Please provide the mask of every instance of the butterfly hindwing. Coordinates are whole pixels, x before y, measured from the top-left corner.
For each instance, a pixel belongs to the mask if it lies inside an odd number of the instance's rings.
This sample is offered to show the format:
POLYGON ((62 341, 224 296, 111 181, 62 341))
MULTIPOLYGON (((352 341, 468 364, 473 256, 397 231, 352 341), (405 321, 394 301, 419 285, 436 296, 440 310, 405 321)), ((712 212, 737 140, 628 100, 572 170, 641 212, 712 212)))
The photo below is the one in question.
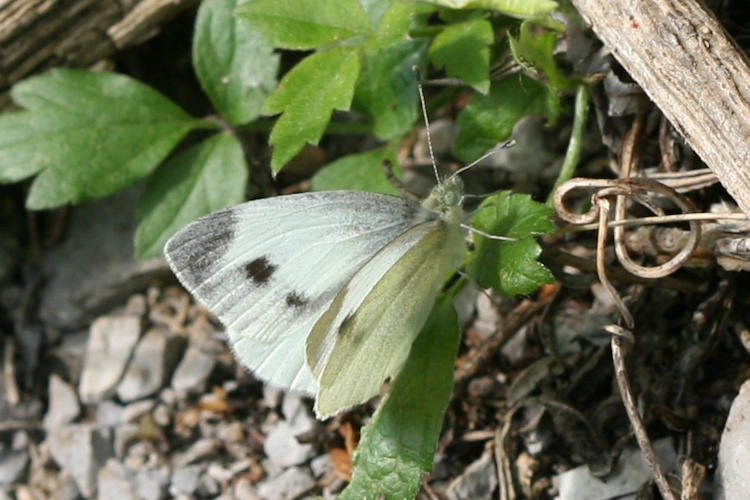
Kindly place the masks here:
POLYGON ((351 191, 331 191, 290 195, 252 201, 211 214, 194 222, 179 232, 167 243, 165 251, 170 265, 184 286, 221 320, 227 330, 235 355, 260 378, 278 387, 314 394, 318 389, 305 360, 305 340, 312 327, 329 307, 340 290, 378 251, 411 227, 420 208, 414 201, 386 195, 351 191))
POLYGON ((307 341, 308 362, 319 385, 315 408, 318 417, 327 417, 367 400, 378 393, 383 382, 396 374, 408 355, 413 341, 420 331, 447 276, 455 269, 466 250, 463 231, 458 226, 436 219, 416 226, 389 243, 369 260, 340 291, 327 311, 316 323, 307 341))

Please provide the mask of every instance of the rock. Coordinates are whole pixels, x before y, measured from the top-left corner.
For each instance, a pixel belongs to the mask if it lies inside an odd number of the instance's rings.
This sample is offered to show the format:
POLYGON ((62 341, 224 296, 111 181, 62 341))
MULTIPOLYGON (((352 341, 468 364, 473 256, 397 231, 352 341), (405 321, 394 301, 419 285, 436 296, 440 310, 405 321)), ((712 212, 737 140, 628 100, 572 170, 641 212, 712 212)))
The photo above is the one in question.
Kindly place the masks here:
POLYGON ((206 382, 216 363, 217 355, 224 348, 214 338, 216 329, 202 316, 188 327, 189 344, 185 353, 172 376, 171 385, 175 391, 187 393, 201 393, 205 391, 206 382))
POLYGON ((71 475, 83 496, 90 497, 95 494, 97 471, 111 455, 111 449, 107 433, 88 424, 74 424, 52 430, 46 435, 50 453, 57 464, 71 475))
POLYGON ((79 394, 83 402, 87 404, 96 403, 113 395, 116 387, 123 374, 141 333, 141 319, 135 316, 122 315, 124 316, 104 316, 97 319, 92 323, 86 353, 86 357, 79 385, 79 394))
POLYGON ((493 498, 493 492, 497 486, 497 474, 495 465, 491 451, 485 451, 485 453, 477 460, 468 466, 464 472, 457 478, 451 482, 446 492, 446 498, 450 500, 489 500, 493 498))
POLYGON ((260 498, 271 498, 281 500, 294 500, 310 490, 315 486, 315 482, 307 470, 297 467, 293 467, 286 470, 279 475, 271 479, 265 481, 258 485, 257 493, 260 498))
POLYGON ((264 451, 271 462, 280 467, 286 467, 301 464, 313 457, 315 453, 313 446, 309 444, 302 444, 297 441, 296 435, 300 433, 294 429, 286 422, 281 421, 268 434, 264 442, 264 451))
POLYGON ((750 380, 746 380, 743 384, 733 402, 722 435, 718 455, 718 467, 715 475, 716 495, 716 500, 740 500, 748 498, 748 492, 750 492, 750 447, 750 380))
POLYGON ((193 443, 186 451, 174 454, 172 460, 173 465, 177 467, 185 466, 202 459, 210 455, 217 453, 221 445, 220 441, 216 440, 216 439, 204 438, 193 443))
POLYGON ((153 410, 156 404, 155 399, 146 399, 129 404, 123 407, 122 418, 123 423, 135 422, 143 416, 153 410))
MULTIPOLYGON (((645 482, 651 479, 650 469, 639 448, 635 447, 627 447, 621 454, 611 474, 606 477, 606 482, 592 474, 587 465, 577 467, 560 474, 552 480, 558 485, 559 500, 591 500, 605 498, 615 498, 633 493, 645 482)), ((654 450, 662 466, 676 463, 676 454, 670 438, 665 438, 653 442, 654 450)))
POLYGON ((49 430, 55 427, 67 424, 73 421, 80 414, 80 406, 74 388, 57 375, 52 373, 49 380, 49 407, 42 424, 44 429, 49 430))
POLYGON ((19 482, 23 479, 30 459, 27 449, 19 449, 9 450, 4 449, 0 451, 0 485, 4 485, 19 482))
POLYGON ((200 477, 203 471, 204 467, 203 465, 188 465, 190 466, 175 467, 171 475, 169 490, 169 493, 174 496, 181 495, 192 495, 197 489, 200 484, 200 477))
POLYGON ((164 498, 168 481, 170 477, 167 467, 160 468, 141 468, 136 471, 135 476, 136 489, 139 500, 159 500, 164 498))
POLYGON ((171 274, 162 256, 144 262, 134 259, 133 238, 136 220, 133 216, 136 201, 140 194, 140 188, 136 187, 98 201, 73 207, 66 237, 62 244, 46 253, 42 265, 42 273, 49 278, 42 289, 39 311, 41 317, 48 326, 61 329, 74 329, 83 327, 99 314, 122 302, 130 295, 145 288, 156 279, 168 278, 171 274))
POLYGON ((330 454, 326 453, 313 459, 310 463, 310 468, 312 473, 314 477, 318 479, 331 475, 335 472, 335 468, 330 454))
POLYGON ((176 362, 182 354, 184 343, 184 338, 163 327, 155 327, 147 331, 136 347, 133 356, 121 381, 117 387, 117 395, 122 401, 127 402, 150 396, 158 392, 167 379, 176 362))
POLYGON ((135 490, 135 486, 132 475, 128 469, 121 463, 114 459, 109 459, 104 467, 98 471, 97 480, 97 498, 101 500, 108 500, 112 499, 125 500, 138 500, 135 490))
POLYGON ((234 498, 238 499, 247 500, 261 500, 251 482, 246 478, 241 478, 234 484, 234 498))
POLYGON ((101 427, 116 427, 124 422, 123 417, 124 407, 110 400, 104 400, 97 404, 95 413, 96 419, 96 424, 101 427))
POLYGON ((315 427, 316 421, 307 407, 302 400, 302 395, 291 393, 286 393, 283 400, 281 409, 286 421, 296 434, 306 433, 315 427))

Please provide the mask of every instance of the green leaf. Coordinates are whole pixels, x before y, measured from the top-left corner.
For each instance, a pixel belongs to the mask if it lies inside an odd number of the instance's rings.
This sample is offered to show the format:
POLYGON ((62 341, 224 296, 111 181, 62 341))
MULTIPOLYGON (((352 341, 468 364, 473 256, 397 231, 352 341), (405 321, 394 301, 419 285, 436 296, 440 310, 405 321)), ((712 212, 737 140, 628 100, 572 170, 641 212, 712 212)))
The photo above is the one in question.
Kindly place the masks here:
POLYGON ((374 36, 367 40, 366 45, 368 50, 373 51, 393 45, 402 41, 410 39, 409 34, 410 30, 426 26, 427 22, 424 16, 420 16, 417 14, 427 14, 437 9, 433 6, 425 3, 401 1, 394 1, 384 13, 377 26, 377 31, 374 36))
POLYGON ((477 158, 482 154, 510 136, 514 125, 521 117, 532 114, 538 114, 545 117, 551 122, 555 121, 560 112, 560 103, 558 97, 547 87, 523 75, 514 75, 492 84, 489 95, 475 94, 470 102, 457 118, 459 129, 454 148, 456 156, 465 162, 469 162, 477 158))
POLYGON ((271 45, 282 48, 301 50, 310 49, 356 36, 368 34, 371 29, 369 18, 357 0, 328 0, 320 2, 305 0, 254 0, 238 7, 236 11, 239 17, 246 20, 256 29, 262 33, 271 45))
POLYGON ((201 86, 211 100, 215 108, 233 125, 240 125, 254 120, 260 113, 263 102, 267 96, 276 87, 276 76, 279 65, 279 56, 273 53, 273 49, 263 38, 261 34, 253 30, 244 22, 237 20, 233 15, 233 11, 238 3, 243 3, 237 0, 203 0, 198 11, 193 42, 193 64, 201 86))
POLYGON ((483 288, 491 287, 508 296, 530 293, 543 284, 555 281, 549 270, 536 260, 541 253, 541 248, 531 235, 538 234, 551 234, 555 229, 551 219, 554 212, 549 206, 533 201, 528 194, 515 194, 505 191, 486 199, 481 204, 473 221, 473 226, 482 231, 495 235, 506 236, 519 239, 513 242, 493 240, 475 233, 475 251, 466 269, 468 274, 483 288))
POLYGON ((523 19, 542 16, 554 11, 558 5, 556 1, 550 0, 424 0, 430 3, 446 7, 457 9, 486 9, 498 11, 506 15, 523 19))
POLYGON ((29 209, 41 209, 103 197, 123 189, 150 173, 189 131, 206 123, 191 117, 157 91, 126 76, 77 70, 57 69, 46 74, 28 79, 15 85, 11 93, 14 101, 28 110, 0 117, 0 135, 0 181, 11 182, 41 172, 34 181, 27 199, 29 209))
POLYGON ((536 26, 532 23, 526 21, 521 24, 518 40, 508 35, 510 47, 515 60, 524 67, 533 72, 542 71, 553 89, 560 90, 572 87, 574 82, 566 77, 560 70, 554 58, 554 51, 557 41, 557 34, 549 31, 538 30, 535 37, 531 30, 536 26))
POLYGON ((416 79, 412 67, 424 65, 427 43, 423 40, 405 40, 394 45, 372 52, 365 52, 362 57, 362 67, 356 89, 353 106, 374 118, 374 134, 382 139, 388 139, 400 136, 409 131, 419 115, 416 79))
POLYGON ((462 80, 484 94, 488 93, 490 88, 489 69, 490 51, 489 47, 494 41, 493 27, 489 21, 482 19, 474 19, 463 22, 449 25, 435 37, 429 51, 429 56, 434 65, 444 67, 448 75, 462 80))
POLYGON ((312 180, 312 191, 322 191, 344 189, 350 189, 391 194, 399 194, 397 189, 389 182, 384 172, 383 161, 388 159, 394 167, 394 174, 400 174, 396 166, 396 158, 395 143, 393 145, 376 149, 362 153, 346 156, 325 166, 315 174, 312 180))
POLYGON ((413 344, 409 357, 401 371, 392 382, 389 392, 367 426, 363 430, 359 446, 354 456, 354 469, 351 484, 339 495, 339 500, 367 500, 383 497, 391 499, 413 499, 420 488, 423 474, 432 469, 433 456, 436 448, 445 412, 451 394, 453 379, 453 369, 460 331, 456 314, 450 299, 444 297, 438 300, 425 326, 413 344))
POLYGON ((274 126, 268 142, 274 147, 271 163, 272 169, 275 174, 304 147, 305 143, 317 144, 326 128, 334 109, 348 110, 351 104, 355 85, 360 68, 359 53, 356 49, 346 48, 340 48, 327 51, 315 53, 305 58, 285 75, 276 91, 267 99, 264 109, 265 114, 283 113, 274 126))
POLYGON ((178 155, 158 168, 149 179, 137 207, 137 216, 140 221, 135 238, 136 254, 140 259, 160 255, 168 238, 183 226, 201 216, 243 201, 247 182, 248 170, 241 145, 230 133, 223 132, 209 138, 178 155))

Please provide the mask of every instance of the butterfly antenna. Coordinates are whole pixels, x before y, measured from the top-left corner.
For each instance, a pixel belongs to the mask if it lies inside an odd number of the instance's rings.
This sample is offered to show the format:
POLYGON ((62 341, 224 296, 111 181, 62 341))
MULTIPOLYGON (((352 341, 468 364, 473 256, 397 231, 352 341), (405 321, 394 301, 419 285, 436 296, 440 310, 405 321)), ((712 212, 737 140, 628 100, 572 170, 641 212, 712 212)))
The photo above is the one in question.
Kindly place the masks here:
POLYGON ((488 157, 496 153, 500 149, 504 149, 512 147, 516 143, 515 139, 510 139, 501 144, 501 145, 491 149, 480 157, 469 164, 459 169, 451 175, 451 177, 456 176, 469 169, 473 167, 488 157))
POLYGON ((426 105, 421 82, 422 82, 421 72, 415 64, 412 68, 416 76, 417 82, 417 86, 420 99, 421 107, 425 124, 426 135, 429 153, 437 183, 440 182, 440 178, 434 155, 431 138, 428 116, 427 117, 426 105))

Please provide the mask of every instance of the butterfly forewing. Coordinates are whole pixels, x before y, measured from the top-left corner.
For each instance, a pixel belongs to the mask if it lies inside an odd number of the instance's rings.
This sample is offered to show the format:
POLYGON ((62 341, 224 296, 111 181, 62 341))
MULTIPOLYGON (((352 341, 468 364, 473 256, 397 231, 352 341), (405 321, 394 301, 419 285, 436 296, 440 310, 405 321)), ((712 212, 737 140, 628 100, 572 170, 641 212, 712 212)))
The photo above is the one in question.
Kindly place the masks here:
POLYGON ((237 357, 260 378, 278 387, 315 394, 317 387, 305 360, 305 340, 314 324, 329 307, 339 291, 366 262, 389 242, 411 227, 420 208, 417 202, 392 196, 352 191, 332 191, 283 196, 248 202, 210 215, 196 221, 179 232, 167 243, 165 251, 170 265, 184 286, 221 320, 227 329, 231 345, 237 357))
POLYGON ((408 355, 412 343, 421 329, 445 280, 455 269, 466 250, 463 231, 459 226, 437 219, 416 226, 387 245, 370 259, 339 292, 329 309, 316 323, 308 339, 307 352, 309 362, 319 386, 315 409, 318 417, 327 417, 367 400, 378 393, 383 382, 397 373, 408 355))

